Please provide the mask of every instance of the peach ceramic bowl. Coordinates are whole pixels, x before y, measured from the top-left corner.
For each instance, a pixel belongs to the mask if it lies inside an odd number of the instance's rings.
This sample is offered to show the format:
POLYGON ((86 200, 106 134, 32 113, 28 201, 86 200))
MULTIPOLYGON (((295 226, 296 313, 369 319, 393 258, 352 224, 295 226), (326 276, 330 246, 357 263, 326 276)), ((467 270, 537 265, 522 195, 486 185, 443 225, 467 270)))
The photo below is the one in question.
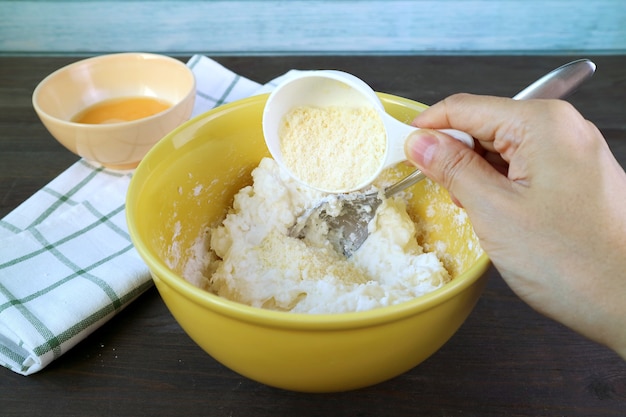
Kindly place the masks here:
MULTIPOLYGON (((149 267, 160 295, 175 318, 190 337, 211 356, 229 368, 254 380, 273 386, 296 391, 317 392, 343 391, 375 384, 394 377, 414 367, 437 351, 457 330, 471 312, 482 291, 489 260, 482 250, 465 213, 453 204, 445 190, 430 181, 423 181, 412 188, 413 197, 409 204, 411 214, 425 223, 425 231, 421 239, 428 249, 439 252, 454 280, 430 294, 400 304, 356 313, 314 315, 272 311, 239 304, 196 287, 183 278, 185 264, 205 226, 218 224, 224 217, 238 191, 251 183, 250 173, 269 152, 264 141, 261 122, 267 95, 250 98, 222 106, 191 120, 168 135, 151 150, 135 171, 129 188, 126 207, 130 235, 136 248, 149 267)), ((381 94, 382 103, 392 115, 402 121, 409 121, 426 106, 409 100, 381 94)))
POLYGON ((122 53, 93 57, 73 63, 54 72, 41 81, 34 91, 32 101, 36 112, 48 130, 61 144, 74 153, 84 158, 114 169, 127 169, 134 168, 154 144, 176 127, 187 120, 191 114, 195 97, 195 78, 190 69, 183 63, 173 58, 149 53, 122 53), (154 115, 131 121, 107 124, 88 124, 72 122, 73 118, 83 110, 103 101, 129 97, 151 97, 171 104, 170 108, 154 115))

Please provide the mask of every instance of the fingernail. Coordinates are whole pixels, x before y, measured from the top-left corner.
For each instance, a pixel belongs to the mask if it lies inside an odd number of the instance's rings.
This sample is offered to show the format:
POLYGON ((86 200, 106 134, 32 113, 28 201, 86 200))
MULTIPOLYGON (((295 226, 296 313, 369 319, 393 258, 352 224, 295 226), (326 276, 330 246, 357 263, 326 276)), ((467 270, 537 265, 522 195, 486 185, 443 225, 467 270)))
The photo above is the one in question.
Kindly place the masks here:
POLYGON ((431 133, 425 130, 417 130, 409 135, 405 143, 405 152, 408 160, 420 167, 424 168, 429 166, 435 153, 438 143, 437 138, 431 133))

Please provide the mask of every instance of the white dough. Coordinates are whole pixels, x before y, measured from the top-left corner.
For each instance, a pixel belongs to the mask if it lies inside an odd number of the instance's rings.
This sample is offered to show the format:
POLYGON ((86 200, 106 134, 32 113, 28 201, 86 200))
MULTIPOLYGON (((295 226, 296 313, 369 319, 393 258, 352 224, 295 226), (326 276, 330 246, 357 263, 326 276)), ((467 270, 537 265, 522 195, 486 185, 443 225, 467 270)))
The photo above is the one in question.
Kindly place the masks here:
POLYGON ((303 239, 289 237, 288 233, 298 217, 308 208, 314 206, 328 195, 302 185, 289 177, 272 159, 265 158, 253 172, 253 185, 244 188, 236 195, 232 209, 221 225, 210 230, 210 253, 202 264, 205 271, 212 271, 201 285, 220 296, 252 306, 276 310, 315 314, 363 311, 406 301, 435 290, 450 280, 449 274, 434 253, 424 253, 416 239, 415 224, 406 212, 405 203, 399 198, 384 201, 370 225, 370 235, 361 248, 348 259, 336 253, 328 242, 323 239, 325 230, 318 230, 303 239), (211 259, 211 267, 206 269, 206 259, 211 259))

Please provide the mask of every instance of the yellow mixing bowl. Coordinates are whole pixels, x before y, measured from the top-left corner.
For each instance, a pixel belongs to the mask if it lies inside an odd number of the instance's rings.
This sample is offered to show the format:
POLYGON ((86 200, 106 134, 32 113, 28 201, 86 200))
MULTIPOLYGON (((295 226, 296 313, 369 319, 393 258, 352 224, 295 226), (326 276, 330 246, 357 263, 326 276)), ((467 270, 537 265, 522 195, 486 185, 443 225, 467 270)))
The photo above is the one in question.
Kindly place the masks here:
MULTIPOLYGON (((193 119, 172 132, 159 142, 141 162, 132 179, 127 198, 127 220, 133 242, 150 269, 159 292, 174 317, 191 338, 210 355, 229 368, 249 378, 275 387, 306 392, 327 392, 349 390, 376 384, 408 371, 437 351, 458 329, 472 310, 482 291, 489 260, 480 247, 465 213, 451 202, 447 192, 432 182, 425 181, 415 186, 409 211, 427 225, 425 234, 419 238, 426 247, 446 254, 443 261, 454 279, 437 291, 405 303, 358 313, 311 315, 266 310, 243 305, 220 297, 193 286, 181 277, 184 265, 203 229, 222 220, 236 193, 251 182, 251 172, 268 152, 263 139, 261 120, 267 96, 263 95, 228 104, 193 119)), ((387 111, 402 121, 408 122, 427 106, 403 98, 379 94, 387 111)))

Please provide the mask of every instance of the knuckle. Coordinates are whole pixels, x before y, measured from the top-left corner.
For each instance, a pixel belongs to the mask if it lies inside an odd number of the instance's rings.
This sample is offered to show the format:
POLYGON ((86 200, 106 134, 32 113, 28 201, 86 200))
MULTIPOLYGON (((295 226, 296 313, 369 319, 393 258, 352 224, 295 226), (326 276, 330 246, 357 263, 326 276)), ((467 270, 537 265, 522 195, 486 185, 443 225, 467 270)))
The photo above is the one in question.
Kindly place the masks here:
POLYGON ((573 106, 568 102, 561 100, 545 100, 543 102, 544 108, 539 111, 542 111, 550 118, 557 121, 562 121, 562 120, 571 118, 576 112, 573 106))

